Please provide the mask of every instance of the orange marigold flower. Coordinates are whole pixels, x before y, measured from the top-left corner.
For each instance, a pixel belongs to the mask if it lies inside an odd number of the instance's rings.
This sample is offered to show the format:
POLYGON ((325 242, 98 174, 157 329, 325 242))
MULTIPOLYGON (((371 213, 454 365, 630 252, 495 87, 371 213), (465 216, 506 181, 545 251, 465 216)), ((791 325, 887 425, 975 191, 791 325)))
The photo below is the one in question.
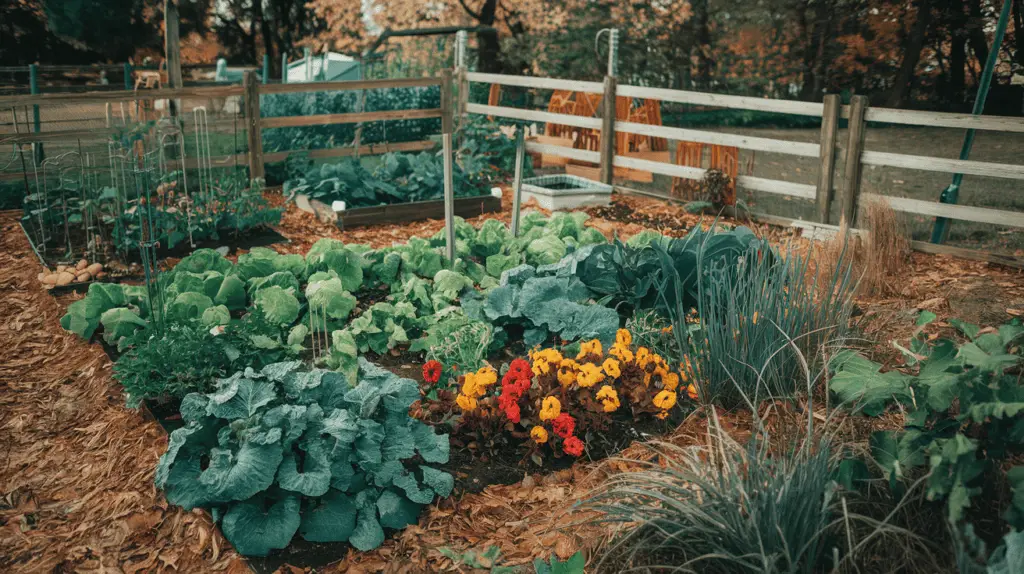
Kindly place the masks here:
POLYGON ((617 343, 609 349, 609 354, 624 363, 631 363, 634 359, 634 355, 630 349, 617 343))
POLYGON ((531 429, 530 436, 535 442, 539 444, 545 444, 548 440, 548 432, 544 427, 540 426, 535 426, 531 429))
POLYGON ((668 372, 662 372, 661 379, 663 388, 667 390, 675 391, 679 384, 679 377, 676 373, 668 372))
POLYGON ((669 413, 665 410, 663 410, 655 415, 657 418, 663 420, 668 417, 669 413))
POLYGON ((692 400, 698 400, 699 396, 696 386, 692 382, 686 387, 688 397, 692 400))

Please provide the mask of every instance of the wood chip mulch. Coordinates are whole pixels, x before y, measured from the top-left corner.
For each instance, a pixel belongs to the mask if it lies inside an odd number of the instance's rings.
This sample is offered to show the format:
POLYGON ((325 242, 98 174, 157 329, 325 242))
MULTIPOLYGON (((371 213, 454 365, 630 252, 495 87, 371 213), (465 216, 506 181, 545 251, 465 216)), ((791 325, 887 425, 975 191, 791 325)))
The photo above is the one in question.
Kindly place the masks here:
MULTIPOLYGON (((82 295, 70 294, 57 299, 37 286, 38 264, 17 224, 18 213, 0 213, 0 382, 4 387, 0 400, 0 530, 0 572, 235 572, 248 570, 204 514, 171 507, 152 483, 155 465, 167 442, 159 426, 124 406, 122 391, 111 378, 111 365, 99 345, 89 344, 62 330, 57 322, 69 303, 82 295)), ((429 572, 466 570, 441 554, 440 549, 483 551, 492 544, 502 549, 503 565, 527 564, 536 557, 568 557, 582 548, 589 556, 611 533, 602 527, 578 524, 585 517, 573 506, 611 472, 629 471, 636 467, 619 459, 576 466, 554 474, 525 476, 523 481, 437 502, 425 511, 418 525, 403 530, 374 552, 354 552, 321 572, 429 572)), ((883 348, 891 338, 905 339, 913 327, 913 315, 922 308, 984 324, 997 324, 1009 316, 1024 315, 1024 273, 986 264, 914 253, 894 295, 859 298, 862 333, 883 348)), ((444 227, 441 220, 341 230, 289 205, 278 230, 292 242, 274 247, 283 252, 304 253, 321 236, 380 247, 415 236, 429 236, 444 227)), ((613 210, 591 210, 590 224, 608 235, 624 239, 646 228, 675 236, 702 219, 658 200, 616 196, 613 210)), ((704 443, 707 433, 704 417, 690 417, 669 440, 681 445, 704 443)), ((792 238, 792 231, 756 225, 757 232, 779 242, 792 238)), ((723 415, 742 433, 747 423, 741 412, 723 415)), ((510 221, 508 200, 503 211, 469 220, 476 224, 489 217, 510 221)), ((645 457, 645 448, 635 443, 623 455, 645 457)), ((302 572, 308 569, 283 566, 281 572, 302 572)), ((884 420, 885 426, 898 426, 900 421, 884 420)))

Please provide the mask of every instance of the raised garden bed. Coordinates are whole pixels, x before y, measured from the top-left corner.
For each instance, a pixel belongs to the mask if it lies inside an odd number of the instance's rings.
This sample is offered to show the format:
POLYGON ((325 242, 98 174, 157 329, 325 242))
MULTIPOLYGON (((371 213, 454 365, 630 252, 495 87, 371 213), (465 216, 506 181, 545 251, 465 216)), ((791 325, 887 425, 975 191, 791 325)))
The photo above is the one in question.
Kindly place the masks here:
MULTIPOLYGON (((339 212, 337 224, 340 229, 389 223, 398 223, 428 219, 444 219, 444 200, 432 200, 352 209, 339 212)), ((465 218, 475 217, 485 213, 501 211, 501 199, 492 195, 455 198, 454 211, 455 215, 465 218)))

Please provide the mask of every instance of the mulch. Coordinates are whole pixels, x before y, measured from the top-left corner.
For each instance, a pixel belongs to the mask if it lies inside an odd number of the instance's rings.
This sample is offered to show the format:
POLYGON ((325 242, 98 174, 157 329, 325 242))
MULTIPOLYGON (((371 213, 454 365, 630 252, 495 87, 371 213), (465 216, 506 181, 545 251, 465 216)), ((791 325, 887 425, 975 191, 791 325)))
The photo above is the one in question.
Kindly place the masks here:
MULTIPOLYGON (((102 349, 63 331, 57 323, 67 305, 81 295, 70 294, 56 298, 38 287, 38 264, 17 224, 17 214, 0 213, 0 314, 5 318, 0 334, 0 426, 4 462, 0 475, 0 570, 20 572, 236 572, 248 569, 204 514, 170 507, 153 484, 154 466, 166 447, 166 437, 156 423, 125 407, 120 388, 111 380, 111 364, 102 349)), ((579 549, 590 555, 613 534, 607 527, 582 521, 589 518, 574 507, 610 473, 636 469, 628 459, 649 457, 647 449, 636 442, 617 457, 594 463, 581 462, 557 473, 525 475, 517 484, 494 486, 437 502, 424 511, 419 524, 402 530, 373 552, 350 552, 343 560, 318 571, 355 573, 466 571, 439 551, 502 549, 502 565, 518 565, 555 555, 566 559, 579 549)), ((876 347, 884 349, 890 339, 904 340, 912 332, 914 316, 921 308, 983 324, 998 324, 1011 315, 1024 316, 1024 273, 984 263, 914 253, 897 282, 895 294, 858 298, 860 333, 876 347)), ((441 220, 341 230, 289 205, 277 230, 291 241, 274 247, 283 252, 304 253, 318 238, 327 237, 378 247, 434 234, 444 226, 441 220)), ((616 196, 612 209, 591 209, 590 224, 608 235, 624 239, 646 228, 675 236, 703 219, 678 207, 645 198, 616 196)), ((682 445, 702 444, 708 436, 704 417, 691 415, 667 440, 682 445)), ((777 241, 804 242, 790 230, 755 225, 756 232, 777 241)), ((720 413, 739 435, 749 431, 749 413, 720 413)), ((503 211, 468 220, 476 225, 486 218, 511 219, 507 204, 503 211)), ((929 328, 939 332, 950 327, 941 321, 929 328)), ((309 569, 283 566, 280 572, 301 572, 309 569)), ((885 419, 882 424, 896 427, 900 421, 885 419)), ((871 428, 856 428, 853 433, 861 436, 871 428)))

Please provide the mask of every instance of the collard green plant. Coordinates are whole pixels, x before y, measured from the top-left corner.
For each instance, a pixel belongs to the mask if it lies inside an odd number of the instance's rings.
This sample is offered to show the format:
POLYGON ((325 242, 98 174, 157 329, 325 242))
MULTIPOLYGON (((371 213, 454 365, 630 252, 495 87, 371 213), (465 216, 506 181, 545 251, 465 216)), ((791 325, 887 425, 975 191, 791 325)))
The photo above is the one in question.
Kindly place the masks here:
POLYGON ((537 276, 537 269, 528 265, 524 265, 503 273, 500 284, 486 294, 465 293, 463 297, 463 308, 469 317, 509 329, 520 330, 528 347, 542 343, 554 334, 566 341, 585 339, 600 339, 605 346, 611 343, 619 326, 619 315, 614 309, 591 303, 592 295, 585 285, 573 276, 537 276))
MULTIPOLYGON (((960 344, 948 339, 929 340, 918 333, 904 352, 907 359, 906 372, 892 370, 882 374, 880 365, 850 351, 837 355, 830 366, 836 371, 829 388, 848 406, 872 414, 881 412, 887 403, 900 402, 908 411, 903 432, 877 432, 871 436, 872 453, 893 487, 899 489, 916 468, 928 468, 927 498, 945 502, 948 520, 955 525, 964 520, 973 500, 980 495, 998 496, 991 490, 998 482, 994 475, 1009 459, 1024 449, 1024 388, 1020 383, 1020 369, 1024 359, 1020 342, 1024 334, 1024 328, 1018 319, 997 328, 983 328, 953 319, 953 323, 968 340, 960 344)), ((1003 516, 1016 529, 1024 528, 1024 466, 1015 466, 1007 473, 1013 497, 1003 516)), ((917 323, 922 328, 937 317, 926 311, 917 323)))
POLYGON ((165 490, 169 502, 187 509, 202 507, 214 509, 226 537, 242 555, 261 556, 286 547, 297 533, 310 542, 349 542, 360 551, 375 548, 385 540, 384 528, 399 529, 416 522, 422 506, 450 494, 455 482, 451 475, 428 465, 448 462, 449 438, 408 415, 409 406, 420 397, 415 383, 365 362, 360 363, 361 381, 352 389, 341 373, 318 370, 304 371, 298 361, 267 365, 259 372, 249 369, 217 381, 215 390, 209 394, 192 393, 182 401, 181 414, 187 426, 172 432, 168 448, 157 466, 156 485, 165 490), (426 464, 412 463, 415 456, 426 464))

